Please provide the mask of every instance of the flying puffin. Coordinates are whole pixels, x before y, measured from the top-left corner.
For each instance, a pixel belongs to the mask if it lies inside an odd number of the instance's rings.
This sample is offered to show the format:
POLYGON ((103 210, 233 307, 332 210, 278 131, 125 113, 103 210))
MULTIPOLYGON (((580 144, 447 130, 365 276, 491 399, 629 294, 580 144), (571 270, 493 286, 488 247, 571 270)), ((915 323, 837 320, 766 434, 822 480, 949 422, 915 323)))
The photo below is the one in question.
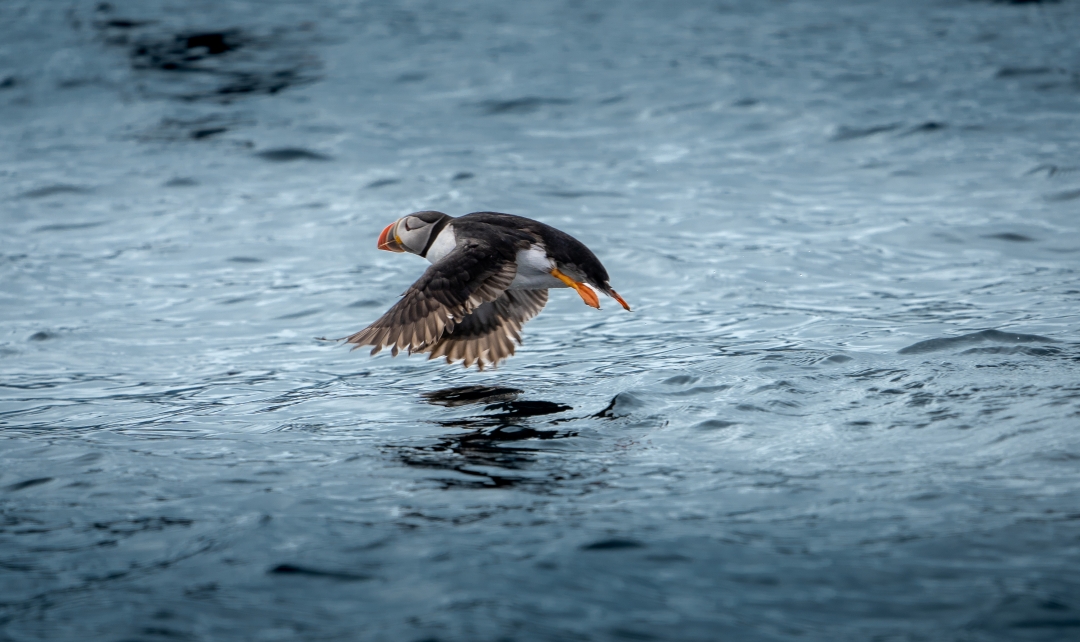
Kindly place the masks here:
POLYGON ((387 226, 379 236, 377 249, 418 254, 432 264, 387 312, 368 327, 343 339, 356 348, 370 344, 372 356, 388 345, 395 357, 401 349, 413 353, 428 353, 429 359, 444 356, 449 364, 461 359, 465 368, 494 366, 515 352, 514 341, 521 343, 520 328, 544 308, 550 288, 573 288, 590 307, 601 308, 595 289, 613 298, 629 311, 629 305, 610 287, 608 273, 592 251, 571 236, 543 223, 519 216, 493 212, 477 212, 455 218, 437 211, 420 211, 404 217, 387 226))

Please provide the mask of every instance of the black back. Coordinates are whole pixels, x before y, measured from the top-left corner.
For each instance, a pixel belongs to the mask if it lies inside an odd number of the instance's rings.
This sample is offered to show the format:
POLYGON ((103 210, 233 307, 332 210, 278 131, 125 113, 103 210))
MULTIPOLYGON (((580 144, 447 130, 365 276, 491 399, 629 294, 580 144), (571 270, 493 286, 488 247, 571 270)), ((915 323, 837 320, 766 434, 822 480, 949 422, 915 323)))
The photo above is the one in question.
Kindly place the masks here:
POLYGON ((469 236, 475 236, 493 244, 511 242, 520 249, 524 249, 536 241, 540 241, 557 264, 568 267, 584 275, 586 282, 599 288, 606 293, 610 290, 608 273, 594 253, 585 245, 570 235, 546 224, 525 217, 495 212, 475 212, 453 219, 455 230, 460 230, 469 236))

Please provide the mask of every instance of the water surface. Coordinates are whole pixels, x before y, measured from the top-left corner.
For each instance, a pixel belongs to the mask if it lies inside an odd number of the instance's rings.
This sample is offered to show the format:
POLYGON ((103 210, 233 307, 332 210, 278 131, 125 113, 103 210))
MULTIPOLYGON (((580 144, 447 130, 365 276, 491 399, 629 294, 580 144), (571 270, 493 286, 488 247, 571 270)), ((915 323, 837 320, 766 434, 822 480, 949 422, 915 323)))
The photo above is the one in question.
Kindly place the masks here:
POLYGON ((1080 634, 1080 346, 1079 12, 1076 3, 910 2, 461 3, 231 2, 3 2, 0 18, 0 640, 1065 640, 1080 634), (400 215, 419 209, 509 211, 566 229, 596 251, 634 311, 586 308, 571 291, 556 291, 515 357, 493 372, 358 351, 314 339, 349 335, 380 315, 426 266, 421 258, 375 251, 377 232, 400 215))

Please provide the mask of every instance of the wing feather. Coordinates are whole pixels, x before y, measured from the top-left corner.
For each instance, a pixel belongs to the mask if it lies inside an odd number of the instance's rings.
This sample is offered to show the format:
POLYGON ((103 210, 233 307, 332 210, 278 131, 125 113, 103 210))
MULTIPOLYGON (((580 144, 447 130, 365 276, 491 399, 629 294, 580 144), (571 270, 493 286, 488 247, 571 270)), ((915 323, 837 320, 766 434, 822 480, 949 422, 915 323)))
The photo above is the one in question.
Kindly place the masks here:
POLYGON ((391 346, 393 354, 403 349, 409 352, 429 352, 432 345, 454 330, 477 309, 499 298, 515 278, 514 247, 499 248, 483 242, 471 240, 461 244, 452 252, 428 268, 425 272, 385 314, 368 327, 345 338, 346 342, 358 347, 366 345, 373 346, 372 354, 377 354, 384 346, 391 346))
POLYGON ((470 314, 460 320, 452 332, 446 332, 435 344, 412 350, 416 352, 428 352, 431 359, 444 356, 449 364, 461 360, 466 368, 474 364, 480 369, 489 366, 494 366, 504 359, 514 354, 516 348, 514 340, 520 343, 520 328, 529 320, 537 315, 547 303, 548 290, 506 290, 496 299, 483 304, 470 314))

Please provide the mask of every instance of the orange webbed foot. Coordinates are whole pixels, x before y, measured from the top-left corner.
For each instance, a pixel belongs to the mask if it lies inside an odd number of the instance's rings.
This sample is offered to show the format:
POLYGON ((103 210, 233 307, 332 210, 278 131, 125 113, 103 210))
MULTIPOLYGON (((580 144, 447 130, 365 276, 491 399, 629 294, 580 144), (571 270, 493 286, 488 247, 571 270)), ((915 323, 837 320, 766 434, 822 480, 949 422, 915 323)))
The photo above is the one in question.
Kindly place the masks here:
POLYGON ((596 293, 587 285, 581 282, 576 289, 576 290, 581 297, 585 304, 600 310, 599 298, 596 293))
POLYGON ((584 283, 575 281, 554 267, 550 274, 575 290, 581 297, 585 304, 600 310, 599 298, 589 286, 584 283))
POLYGON ((625 301, 615 290, 611 289, 610 291, 612 296, 624 309, 628 311, 632 311, 629 305, 625 301))

